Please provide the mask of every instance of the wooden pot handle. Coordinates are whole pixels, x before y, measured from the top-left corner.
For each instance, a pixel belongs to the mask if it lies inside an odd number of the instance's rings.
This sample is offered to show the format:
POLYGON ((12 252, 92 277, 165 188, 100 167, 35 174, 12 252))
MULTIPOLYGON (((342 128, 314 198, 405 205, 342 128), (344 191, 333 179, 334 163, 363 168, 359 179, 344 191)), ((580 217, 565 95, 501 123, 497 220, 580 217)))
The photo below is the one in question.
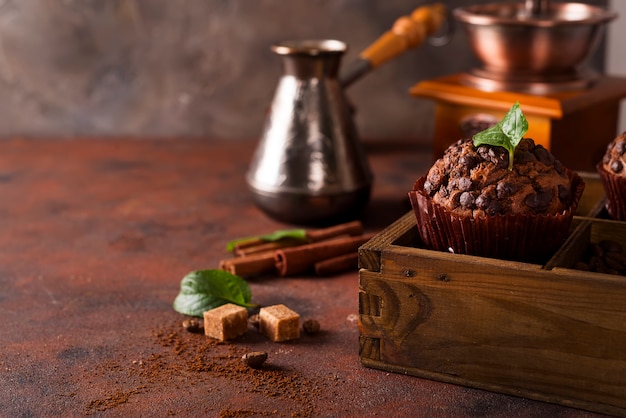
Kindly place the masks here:
POLYGON ((436 3, 432 5, 422 6, 416 9, 409 15, 398 18, 394 23, 391 29, 383 34, 371 45, 360 54, 360 58, 369 61, 372 67, 375 68, 409 50, 417 47, 422 44, 425 39, 437 32, 446 18, 446 9, 444 5, 440 3, 436 3))
POLYGON ((340 77, 341 84, 345 87, 367 72, 385 63, 411 49, 417 47, 423 43, 425 39, 434 34, 439 30, 446 19, 447 9, 443 3, 435 3, 431 5, 421 6, 415 9, 410 15, 402 16, 395 21, 391 29, 382 34, 378 39, 361 53, 358 60, 340 77))

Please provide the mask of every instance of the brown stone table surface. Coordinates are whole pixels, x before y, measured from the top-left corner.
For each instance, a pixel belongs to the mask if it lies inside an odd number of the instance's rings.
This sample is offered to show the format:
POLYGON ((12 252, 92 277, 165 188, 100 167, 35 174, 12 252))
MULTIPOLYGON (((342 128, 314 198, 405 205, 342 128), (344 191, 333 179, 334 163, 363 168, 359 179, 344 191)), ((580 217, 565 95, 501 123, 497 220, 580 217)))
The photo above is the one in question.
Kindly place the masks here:
MULTIPOLYGON (((193 270, 217 267, 219 260, 228 256, 224 245, 231 239, 292 227, 268 218, 253 205, 243 178, 256 143, 252 141, 117 139, 11 139, 0 143, 0 417, 79 416, 211 416, 215 417, 298 416, 340 417, 387 416, 469 416, 580 417, 594 414, 559 406, 362 367, 358 353, 358 271, 323 279, 305 275, 289 278, 267 277, 249 280, 254 302, 264 305, 283 303, 307 318, 318 319, 322 332, 287 343, 273 343, 253 330, 226 344, 181 329, 182 316, 171 308, 183 276, 193 270), (242 353, 265 350, 269 357, 264 369, 252 370, 240 362, 242 353)), ((378 232, 409 210, 405 193, 430 164, 430 152, 405 141, 368 143, 367 152, 376 178, 372 198, 360 218, 369 232, 378 232)))

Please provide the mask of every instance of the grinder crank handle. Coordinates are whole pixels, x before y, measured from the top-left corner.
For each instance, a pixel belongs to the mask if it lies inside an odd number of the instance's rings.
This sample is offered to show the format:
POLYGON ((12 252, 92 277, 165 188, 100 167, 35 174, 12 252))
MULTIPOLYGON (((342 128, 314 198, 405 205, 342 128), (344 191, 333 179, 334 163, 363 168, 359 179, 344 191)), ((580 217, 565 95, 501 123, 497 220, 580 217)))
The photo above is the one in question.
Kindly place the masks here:
POLYGON ((447 19, 447 8, 441 3, 433 3, 435 4, 418 7, 409 15, 398 18, 394 23, 391 29, 384 33, 370 46, 360 53, 359 58, 352 62, 340 76, 338 80, 344 89, 363 75, 407 51, 418 46, 427 38, 436 33, 447 19))

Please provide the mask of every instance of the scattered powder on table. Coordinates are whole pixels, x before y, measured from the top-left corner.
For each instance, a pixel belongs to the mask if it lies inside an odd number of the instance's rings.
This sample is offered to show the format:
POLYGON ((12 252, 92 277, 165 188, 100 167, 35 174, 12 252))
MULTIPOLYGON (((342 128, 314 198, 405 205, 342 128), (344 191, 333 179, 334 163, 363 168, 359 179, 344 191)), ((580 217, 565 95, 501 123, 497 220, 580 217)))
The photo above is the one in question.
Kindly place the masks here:
POLYGON ((142 360, 133 362, 107 361, 95 367, 93 373, 115 382, 103 398, 89 401, 86 406, 86 414, 107 410, 128 402, 131 397, 156 390, 164 384, 183 390, 190 385, 195 385, 212 379, 219 378, 236 381, 239 389, 275 399, 287 400, 295 407, 284 411, 260 411, 247 408, 236 409, 231 405, 221 410, 220 417, 276 416, 305 417, 313 416, 316 411, 315 401, 329 395, 329 389, 322 380, 317 381, 304 376, 296 370, 280 369, 267 365, 259 369, 250 368, 242 362, 242 357, 248 350, 231 342, 221 342, 207 337, 202 334, 191 333, 184 330, 179 322, 154 330, 153 334, 158 350, 142 360))

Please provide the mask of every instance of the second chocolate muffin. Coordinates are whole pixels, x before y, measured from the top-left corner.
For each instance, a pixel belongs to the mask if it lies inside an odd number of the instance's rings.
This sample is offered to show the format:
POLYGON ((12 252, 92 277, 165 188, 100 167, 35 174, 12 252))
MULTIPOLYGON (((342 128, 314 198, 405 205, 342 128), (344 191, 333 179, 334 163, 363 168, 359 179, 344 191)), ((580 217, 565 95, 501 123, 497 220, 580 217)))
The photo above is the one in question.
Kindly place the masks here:
POLYGON ((597 170, 601 177, 606 194, 606 209, 612 219, 622 221, 626 221, 626 132, 624 132, 608 144, 607 148, 602 160, 597 166, 597 170))

